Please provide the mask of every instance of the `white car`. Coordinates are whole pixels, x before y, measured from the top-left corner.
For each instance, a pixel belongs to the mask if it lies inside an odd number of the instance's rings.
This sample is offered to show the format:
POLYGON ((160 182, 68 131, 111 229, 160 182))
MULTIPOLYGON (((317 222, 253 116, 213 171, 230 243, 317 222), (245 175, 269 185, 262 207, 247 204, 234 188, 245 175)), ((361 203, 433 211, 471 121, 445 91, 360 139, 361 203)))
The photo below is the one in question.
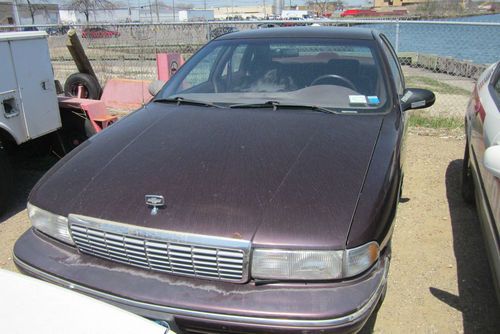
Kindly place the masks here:
POLYGON ((471 203, 475 201, 485 241, 485 245, 493 275, 493 279, 498 298, 500 302, 500 170, 500 61, 489 67, 479 78, 476 85, 465 116, 466 144, 463 166, 462 189, 462 195, 467 202, 471 203))
POLYGON ((82 294, 33 278, 12 272, 0 269, 0 333, 17 334, 33 333, 42 334, 62 334, 66 333, 79 334, 108 334, 112 333, 129 334, 176 334, 172 331, 154 322, 82 294))

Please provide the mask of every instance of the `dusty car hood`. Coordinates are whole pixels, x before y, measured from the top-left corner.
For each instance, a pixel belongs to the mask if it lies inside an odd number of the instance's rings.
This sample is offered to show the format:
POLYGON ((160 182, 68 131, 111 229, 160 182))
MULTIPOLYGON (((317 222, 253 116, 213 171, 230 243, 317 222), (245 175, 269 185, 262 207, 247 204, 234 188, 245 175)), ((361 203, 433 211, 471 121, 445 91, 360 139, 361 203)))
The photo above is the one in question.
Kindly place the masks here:
POLYGON ((218 109, 183 105, 179 106, 151 103, 148 107, 127 117, 84 144, 77 152, 55 166, 35 187, 30 198, 31 203, 47 210, 64 215, 73 213, 146 227, 251 240, 258 245, 324 248, 339 248, 344 247, 355 207, 384 116, 335 115, 303 110, 239 109, 218 109), (145 194, 164 195, 167 205, 153 216, 144 199, 145 194))

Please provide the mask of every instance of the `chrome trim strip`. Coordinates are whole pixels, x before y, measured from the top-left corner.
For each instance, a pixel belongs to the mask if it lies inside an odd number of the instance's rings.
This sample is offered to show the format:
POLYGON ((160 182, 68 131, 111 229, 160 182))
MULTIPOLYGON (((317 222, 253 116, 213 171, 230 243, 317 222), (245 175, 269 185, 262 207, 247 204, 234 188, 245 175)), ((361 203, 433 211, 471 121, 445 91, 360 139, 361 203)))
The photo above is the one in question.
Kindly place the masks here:
POLYGON ((204 235, 170 231, 144 227, 139 227, 127 224, 80 215, 73 214, 69 214, 68 218, 70 223, 74 222, 78 224, 86 225, 89 227, 119 234, 125 234, 134 237, 165 240, 170 242, 187 243, 195 244, 201 246, 209 246, 225 248, 249 250, 251 246, 251 242, 246 240, 218 237, 204 235))
POLYGON ((137 301, 121 297, 96 290, 65 280, 35 268, 20 260, 14 255, 13 257, 14 261, 20 268, 34 276, 44 280, 97 298, 126 309, 134 313, 138 314, 151 318, 165 318, 160 320, 171 320, 173 316, 187 316, 196 318, 209 320, 233 322, 252 325, 282 326, 291 327, 316 327, 339 326, 351 323, 361 318, 366 315, 376 306, 382 294, 387 281, 389 261, 385 261, 383 272, 383 277, 376 289, 366 304, 353 313, 338 318, 315 320, 253 317, 225 314, 204 312, 200 311, 164 306, 137 301))

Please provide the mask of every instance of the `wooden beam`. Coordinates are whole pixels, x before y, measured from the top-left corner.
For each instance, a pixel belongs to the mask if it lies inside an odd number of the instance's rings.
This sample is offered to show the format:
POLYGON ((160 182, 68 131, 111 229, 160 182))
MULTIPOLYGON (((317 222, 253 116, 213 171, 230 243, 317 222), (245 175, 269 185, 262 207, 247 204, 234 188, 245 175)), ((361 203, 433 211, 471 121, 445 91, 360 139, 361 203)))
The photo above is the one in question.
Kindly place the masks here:
POLYGON ((97 79, 96 75, 88 58, 86 55, 82 45, 78 37, 77 33, 75 29, 70 29, 67 34, 68 38, 67 39, 66 45, 80 73, 85 73, 91 75, 97 79))

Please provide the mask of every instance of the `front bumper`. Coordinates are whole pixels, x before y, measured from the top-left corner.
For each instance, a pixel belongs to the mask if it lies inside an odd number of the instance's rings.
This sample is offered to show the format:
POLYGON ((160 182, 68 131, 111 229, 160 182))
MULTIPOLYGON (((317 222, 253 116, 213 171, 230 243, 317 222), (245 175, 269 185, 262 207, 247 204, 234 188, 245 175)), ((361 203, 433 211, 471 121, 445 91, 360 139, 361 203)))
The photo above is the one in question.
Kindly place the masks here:
POLYGON ((75 248, 64 245, 29 229, 16 243, 14 250, 14 260, 20 270, 30 275, 95 297, 145 317, 177 323, 183 331, 204 329, 203 333, 227 332, 256 333, 352 333, 360 329, 375 309, 385 290, 390 254, 384 253, 374 267, 361 277, 347 282, 307 284, 271 284, 259 286, 252 284, 234 284, 154 273, 79 253, 75 248))

